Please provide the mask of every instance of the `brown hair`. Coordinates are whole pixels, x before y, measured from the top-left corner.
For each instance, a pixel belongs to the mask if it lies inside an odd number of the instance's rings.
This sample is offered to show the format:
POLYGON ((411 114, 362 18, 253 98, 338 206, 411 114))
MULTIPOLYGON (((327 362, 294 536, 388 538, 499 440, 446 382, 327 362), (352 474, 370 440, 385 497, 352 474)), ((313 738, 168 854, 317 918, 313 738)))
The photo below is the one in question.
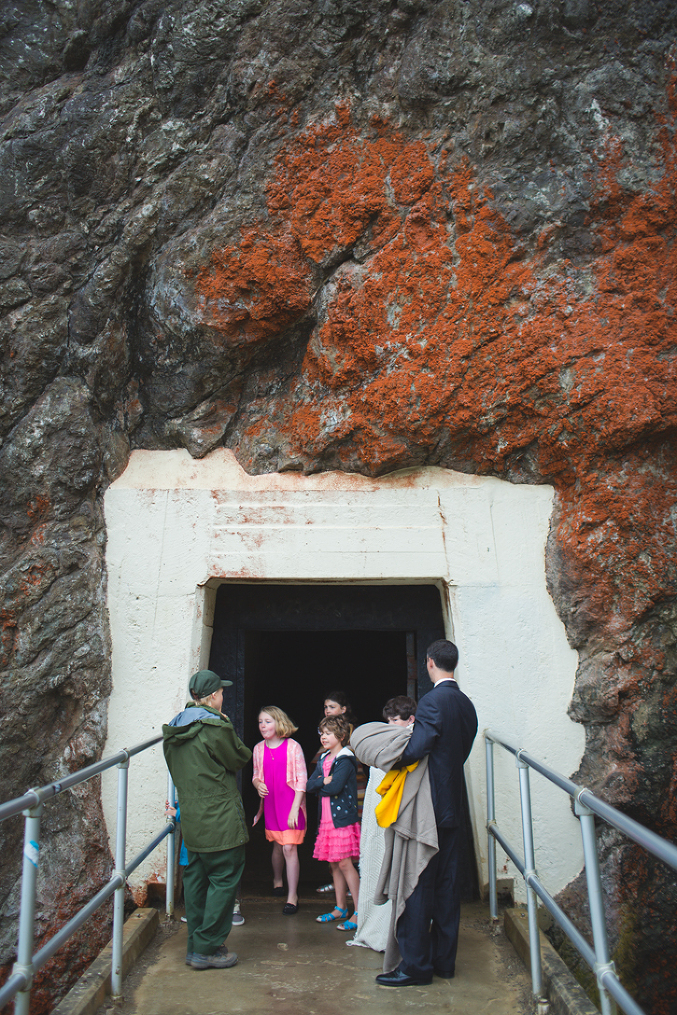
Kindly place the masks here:
POLYGON ((351 724, 346 720, 344 716, 328 716, 323 718, 319 724, 319 730, 328 732, 334 734, 339 742, 344 746, 348 743, 352 730, 351 724))
POLYGON ((382 712, 385 722, 390 718, 408 719, 416 714, 417 705, 414 699, 408 696, 398 695, 388 700, 385 705, 382 712))
POLYGON ((264 712, 270 716, 274 721, 277 735, 283 739, 290 737, 298 729, 284 711, 276 706, 263 706, 259 712, 259 716, 264 712))

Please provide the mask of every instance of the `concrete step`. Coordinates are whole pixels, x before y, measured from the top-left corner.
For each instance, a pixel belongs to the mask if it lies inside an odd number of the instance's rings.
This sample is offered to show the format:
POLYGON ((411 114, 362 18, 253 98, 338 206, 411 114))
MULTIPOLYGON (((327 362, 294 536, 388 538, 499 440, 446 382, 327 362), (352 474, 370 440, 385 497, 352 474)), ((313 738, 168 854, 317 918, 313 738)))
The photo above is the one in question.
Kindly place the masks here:
MULTIPOLYGON (((526 1015, 532 1011, 529 977, 501 930, 492 932, 486 905, 474 903, 463 906, 456 979, 448 981, 435 978, 429 987, 383 988, 375 984, 375 976, 382 971, 383 956, 368 949, 347 946, 345 937, 334 924, 317 925, 317 904, 302 904, 297 916, 283 917, 279 900, 259 900, 244 897, 242 911, 247 923, 231 932, 227 945, 240 956, 238 965, 230 969, 197 971, 185 965, 187 931, 184 923, 169 934, 160 934, 125 983, 125 1001, 114 1008, 119 1015, 346 1015, 411 1015, 416 1012, 440 1015, 453 1012, 465 1015, 526 1015)), ((100 1008, 101 1015, 113 1004, 100 1008)))

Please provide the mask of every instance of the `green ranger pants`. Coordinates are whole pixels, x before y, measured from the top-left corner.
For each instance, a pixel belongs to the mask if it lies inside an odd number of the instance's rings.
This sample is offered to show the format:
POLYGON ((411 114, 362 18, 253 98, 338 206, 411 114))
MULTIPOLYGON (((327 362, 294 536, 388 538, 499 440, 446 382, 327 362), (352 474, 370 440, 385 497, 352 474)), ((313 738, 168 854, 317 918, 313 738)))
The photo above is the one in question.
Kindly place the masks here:
POLYGON ((241 845, 224 851, 202 853, 188 851, 188 865, 185 869, 183 878, 188 934, 187 952, 212 956, 223 943, 231 930, 233 909, 237 888, 244 869, 245 846, 241 845))

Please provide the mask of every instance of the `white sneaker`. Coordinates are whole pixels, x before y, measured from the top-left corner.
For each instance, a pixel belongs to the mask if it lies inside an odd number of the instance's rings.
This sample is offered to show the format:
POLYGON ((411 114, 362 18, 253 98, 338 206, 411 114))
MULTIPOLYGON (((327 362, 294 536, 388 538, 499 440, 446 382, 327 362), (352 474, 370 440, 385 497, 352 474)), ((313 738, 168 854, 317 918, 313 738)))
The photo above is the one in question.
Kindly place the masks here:
POLYGON ((245 919, 242 915, 240 911, 240 903, 236 902, 233 909, 232 926, 241 926, 245 924, 245 919))

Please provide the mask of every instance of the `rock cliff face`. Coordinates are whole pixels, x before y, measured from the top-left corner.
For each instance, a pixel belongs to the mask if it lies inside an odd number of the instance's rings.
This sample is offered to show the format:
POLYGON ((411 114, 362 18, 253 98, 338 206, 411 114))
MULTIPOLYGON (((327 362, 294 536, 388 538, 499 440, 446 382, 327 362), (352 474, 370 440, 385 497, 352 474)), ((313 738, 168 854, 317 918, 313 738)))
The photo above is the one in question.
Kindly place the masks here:
MULTIPOLYGON (((80 0, 8 2, 0 15, 0 306, 4 315, 1 399, 2 767, 7 798, 100 756, 109 679, 101 495, 133 448, 185 448, 198 457, 225 443, 249 471, 345 469, 373 475, 424 463, 556 487, 558 500, 547 557, 551 592, 581 662, 570 714, 587 727, 587 748, 579 779, 663 835, 675 836, 677 693, 676 513, 677 209, 675 6, 667 0, 529 0, 80 0)), ((646 1008, 659 1015, 675 1010, 676 900, 653 866, 607 834, 603 866, 617 955, 646 1008)), ((41 934, 63 920, 76 898, 104 879, 108 862, 95 789, 61 802, 48 816, 38 920, 41 934)), ((17 822, 4 831, 2 962, 13 959, 16 866, 7 851, 22 834, 17 822)), ((94 950, 106 934, 105 917, 86 943, 94 950)), ((575 885, 566 897, 574 916, 581 910, 575 885)))

